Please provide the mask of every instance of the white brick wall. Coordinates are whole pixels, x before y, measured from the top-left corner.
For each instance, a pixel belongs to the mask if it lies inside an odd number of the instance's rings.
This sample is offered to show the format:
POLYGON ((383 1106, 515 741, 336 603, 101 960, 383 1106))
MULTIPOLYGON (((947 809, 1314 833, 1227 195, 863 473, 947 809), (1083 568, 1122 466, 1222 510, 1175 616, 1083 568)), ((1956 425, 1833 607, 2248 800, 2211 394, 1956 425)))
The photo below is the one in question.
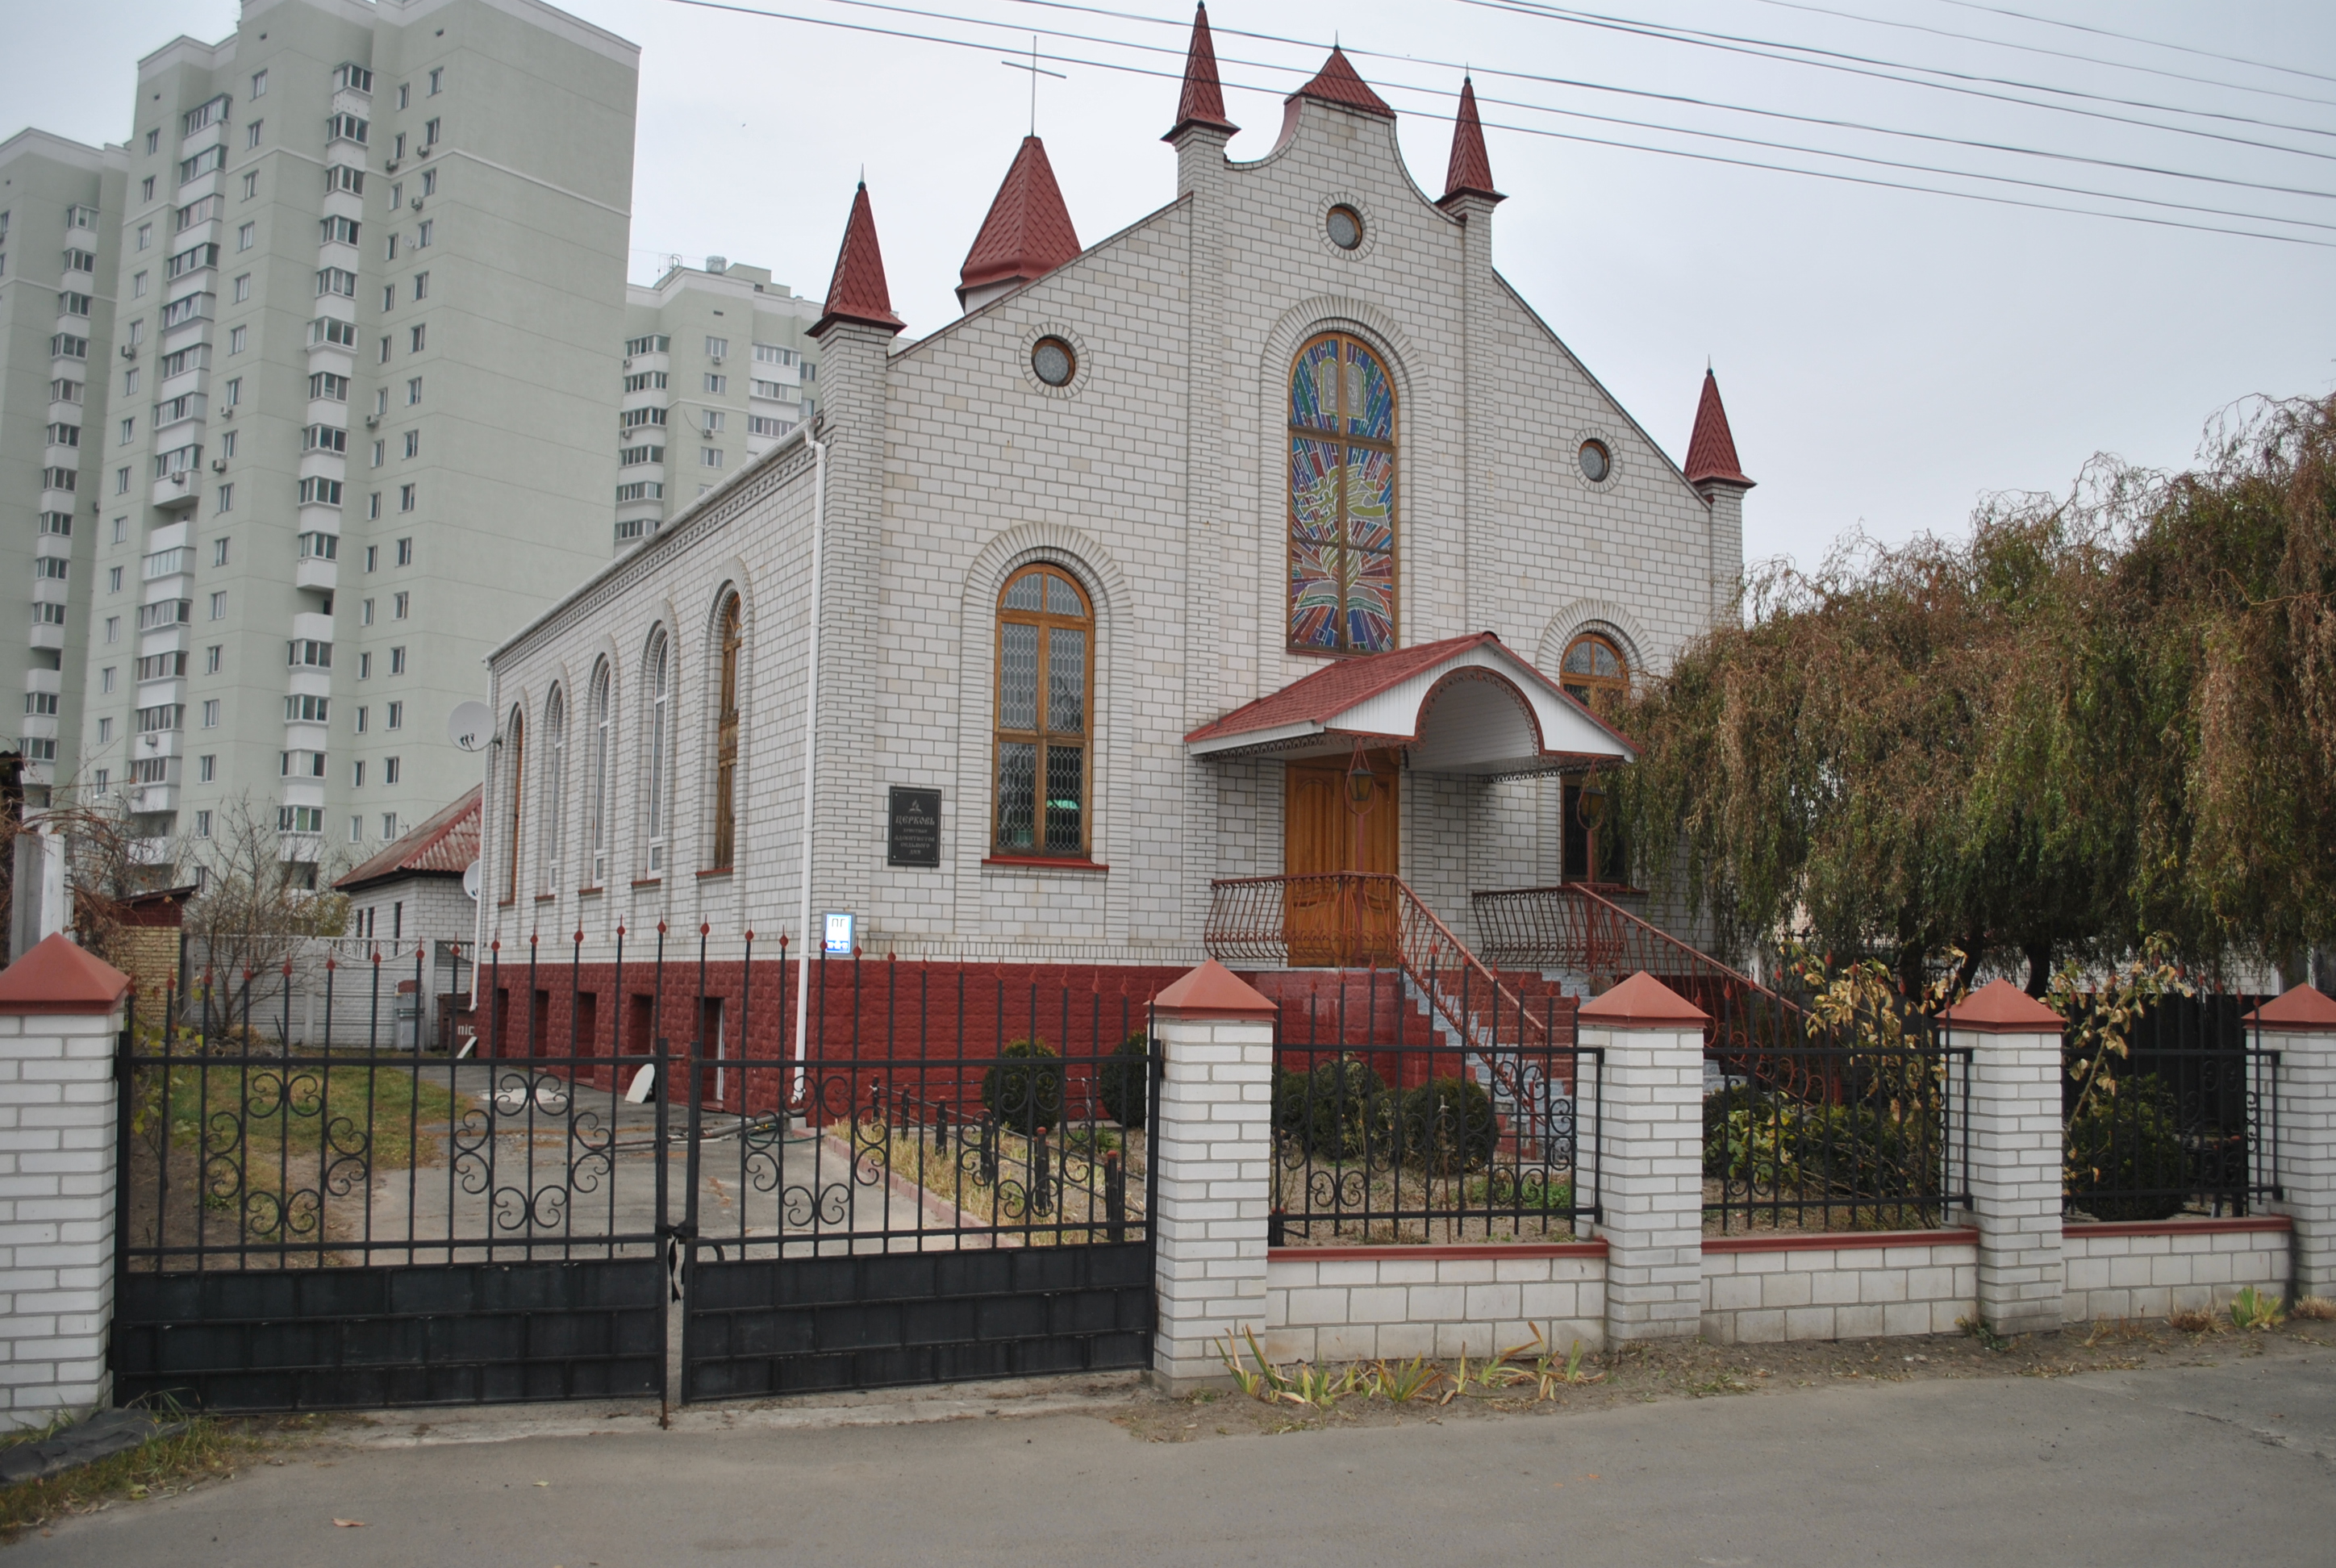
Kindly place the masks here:
POLYGON ((1725 1240, 1708 1237, 1703 1243, 1701 1331, 1705 1339, 1719 1344, 1849 1339, 1950 1332, 1975 1309, 1979 1249, 1975 1232, 1961 1231, 1930 1234, 1924 1232, 1725 1240))
POLYGON ((107 1402, 112 1386, 104 1351, 113 1294, 116 1118, 113 1058, 120 1015, 0 1015, 0 1426, 38 1427, 60 1413, 79 1413, 107 1402))
POLYGON ((1165 1066, 1151 1139, 1158 1171, 1153 1224, 1157 1297, 1154 1338, 1154 1377, 1172 1392, 1228 1380, 1221 1352, 1266 1326, 1267 1227, 1270 1204, 1272 1024, 1260 1020, 1187 1020, 1163 1013, 1156 1023, 1165 1066))
POLYGON ((1601 1217, 1597 1232, 1609 1244, 1606 1295, 1608 1338, 1618 1340, 1696 1334, 1700 1308, 1702 1038, 1699 1029, 1618 1027, 1584 1021, 1580 1031, 1583 1046, 1604 1051, 1594 1131, 1601 1217))
POLYGON ((1950 1043, 1973 1048, 1968 1139, 1972 1151, 1969 1179, 1974 1222, 1981 1233, 1977 1295, 1981 1318, 2000 1333, 2057 1329, 2063 1318, 2061 1048, 2059 1034, 1990 1033, 1958 1028, 1950 1043))
POLYGON ((2250 1284, 2267 1293, 2285 1295, 2290 1281, 2292 1237, 2286 1221, 2236 1220, 2069 1225, 2064 1239, 2067 1282, 2064 1314, 2070 1324, 2100 1319, 2161 1318, 2174 1310, 2225 1308, 2240 1289, 2250 1284))
POLYGON ((2281 1052, 2278 1072, 2278 1176, 2284 1196, 2271 1207, 2292 1220, 2295 1292, 2336 1297, 2336 1034, 2323 1029, 2281 1031, 2265 1030, 2263 1047, 2281 1052))
POLYGON ((1605 1248, 1592 1243, 1552 1246, 1279 1249, 1271 1254, 1267 1271, 1264 1349, 1272 1361, 1339 1362, 1381 1359, 1482 1357, 1531 1342, 1535 1335, 1562 1354, 1577 1340, 1594 1349, 1605 1344, 1605 1248))

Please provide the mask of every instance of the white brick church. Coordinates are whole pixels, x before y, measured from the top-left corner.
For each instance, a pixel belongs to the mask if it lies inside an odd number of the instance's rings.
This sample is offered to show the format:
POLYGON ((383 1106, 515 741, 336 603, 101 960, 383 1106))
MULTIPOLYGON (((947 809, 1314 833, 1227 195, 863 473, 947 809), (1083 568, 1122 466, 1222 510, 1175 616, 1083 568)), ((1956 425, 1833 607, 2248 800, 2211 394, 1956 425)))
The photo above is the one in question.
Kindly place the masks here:
POLYGON ((822 321, 823 413, 512 638, 491 659, 499 738, 483 812, 483 933, 511 955, 540 932, 550 957, 578 931, 598 950, 617 930, 755 934, 761 953, 842 911, 869 954, 1077 965, 1183 965, 1200 959, 1212 880, 1357 869, 1396 872, 1463 933, 1470 892, 1606 874, 1579 799, 1582 783, 1633 754, 1583 701, 1669 660, 1731 605, 1741 567, 1742 474, 1709 377, 1683 473, 1491 266, 1495 192, 1471 90, 1464 87, 1445 188, 1432 196, 1403 165, 1393 113, 1338 52, 1289 102, 1271 152, 1235 162, 1203 9, 1173 125, 1174 198, 1124 230, 1083 249, 1037 139, 1024 141, 964 267, 961 318, 898 347, 869 190, 856 192, 822 321))

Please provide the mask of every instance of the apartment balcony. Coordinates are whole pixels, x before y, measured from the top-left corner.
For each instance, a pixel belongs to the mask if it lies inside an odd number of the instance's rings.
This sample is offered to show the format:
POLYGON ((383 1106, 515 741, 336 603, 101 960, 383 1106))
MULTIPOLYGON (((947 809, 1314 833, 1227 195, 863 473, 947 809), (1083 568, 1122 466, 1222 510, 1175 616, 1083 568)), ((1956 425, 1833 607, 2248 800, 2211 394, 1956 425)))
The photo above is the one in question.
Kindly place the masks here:
POLYGON ((32 585, 33 602, 63 604, 69 603, 70 590, 68 582, 46 578, 35 578, 32 585))
MULTIPOLYGON (((126 846, 128 858, 134 865, 167 865, 172 862, 172 839, 168 835, 129 839, 126 846)), ((129 793, 134 812, 153 812, 175 810, 176 786, 165 785, 134 786, 129 793), (151 805, 140 803, 141 797, 149 795, 168 796, 174 802, 171 805, 151 805)))
POLYGON ((314 863, 322 860, 322 833, 284 832, 279 834, 279 857, 282 862, 298 863, 314 863))
POLYGON ((33 648, 62 650, 65 642, 65 628, 60 626, 44 623, 35 623, 29 628, 28 646, 33 648))
POLYGON ((200 470, 190 468, 170 473, 151 482, 151 504, 155 508, 166 511, 192 508, 200 498, 200 470))
POLYGON ((336 561, 309 558, 303 558, 297 563, 294 584, 297 589, 333 592, 336 588, 336 561))

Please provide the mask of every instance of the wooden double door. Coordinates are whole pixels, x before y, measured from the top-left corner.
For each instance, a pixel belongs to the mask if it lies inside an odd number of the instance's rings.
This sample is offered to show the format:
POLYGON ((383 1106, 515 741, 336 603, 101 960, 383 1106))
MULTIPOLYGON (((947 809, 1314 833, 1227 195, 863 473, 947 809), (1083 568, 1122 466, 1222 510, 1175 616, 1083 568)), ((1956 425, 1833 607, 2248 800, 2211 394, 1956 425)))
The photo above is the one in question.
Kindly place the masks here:
POLYGON ((1355 778, 1352 759, 1293 760, 1285 765, 1285 937, 1292 967, 1390 964, 1395 960, 1399 911, 1395 889, 1389 884, 1329 880, 1332 873, 1357 872, 1399 875, 1399 755, 1391 750, 1364 754, 1370 776, 1367 792, 1355 778))

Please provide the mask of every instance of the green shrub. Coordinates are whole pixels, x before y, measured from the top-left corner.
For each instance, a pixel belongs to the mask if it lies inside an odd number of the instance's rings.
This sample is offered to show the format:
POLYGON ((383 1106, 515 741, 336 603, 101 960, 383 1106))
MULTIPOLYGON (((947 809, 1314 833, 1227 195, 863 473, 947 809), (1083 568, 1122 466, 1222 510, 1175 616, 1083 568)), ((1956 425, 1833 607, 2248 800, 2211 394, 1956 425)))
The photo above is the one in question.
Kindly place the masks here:
POLYGON ((1273 1122, 1278 1132, 1299 1142, 1311 1156, 1335 1161, 1362 1158, 1376 1140, 1383 1142, 1389 1124, 1388 1092, 1385 1082, 1366 1060, 1350 1054, 1317 1064, 1309 1073, 1282 1073, 1275 1085, 1273 1122))
POLYGON ((1066 1084, 1065 1069, 1056 1054, 1041 1038, 1012 1040, 1001 1050, 999 1059, 984 1072, 981 1092, 983 1105, 998 1124, 1027 1135, 1058 1125, 1062 1119, 1066 1084))
POLYGON ((1809 1101, 1762 1092, 1749 1086, 1734 1086, 1706 1095, 1703 1108, 1703 1175, 1743 1189, 1805 1197, 1887 1199, 1934 1190, 1936 1174, 1915 1169, 1924 1154, 1900 1117, 1869 1104, 1809 1101))
POLYGON ((1497 1121, 1488 1093, 1479 1085, 1460 1077, 1439 1077, 1404 1095, 1400 1103, 1399 1145, 1406 1161, 1421 1164, 1433 1173, 1445 1175, 1490 1164, 1498 1141, 1497 1121))
POLYGON ((1097 1072, 1097 1096, 1105 1113, 1123 1126, 1134 1131, 1144 1127, 1149 1103, 1148 1035, 1141 1031, 1129 1034, 1097 1072))
POLYGON ((2188 1162, 2178 1131, 2173 1097, 2146 1076, 2129 1079, 2115 1096, 2096 1096, 2067 1125, 2065 1138, 2065 1193, 2078 1207, 2103 1222, 2156 1221, 2181 1212, 2189 1178, 2188 1162), (2132 1189, 2173 1189, 2162 1195, 2132 1195, 2132 1189))

